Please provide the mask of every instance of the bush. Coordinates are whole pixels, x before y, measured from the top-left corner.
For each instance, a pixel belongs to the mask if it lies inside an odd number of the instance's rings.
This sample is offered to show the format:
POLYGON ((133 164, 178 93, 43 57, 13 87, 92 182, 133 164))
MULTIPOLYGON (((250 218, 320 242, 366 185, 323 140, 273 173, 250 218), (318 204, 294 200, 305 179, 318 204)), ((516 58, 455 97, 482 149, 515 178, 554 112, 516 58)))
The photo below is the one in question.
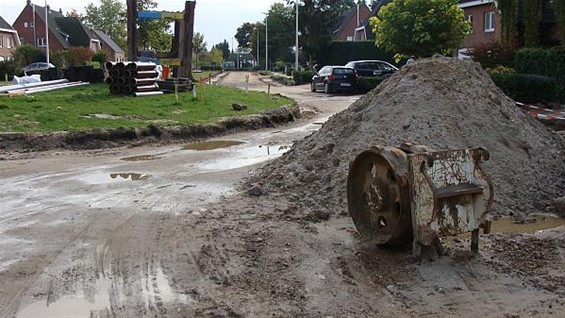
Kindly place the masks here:
POLYGON ((538 102, 546 102, 555 100, 557 91, 557 82, 553 79, 549 77, 531 74, 496 73, 495 73, 492 73, 491 77, 497 86, 508 96, 517 101, 529 103, 538 102))
POLYGON ((203 65, 199 68, 203 71, 222 71, 222 69, 221 65, 203 65))
POLYGON ((307 70, 303 71, 293 71, 292 76, 296 85, 306 84, 311 82, 312 78, 315 74, 315 72, 307 70))
POLYGON ((498 66, 514 67, 515 57, 515 52, 511 49, 503 46, 497 42, 493 43, 477 46, 472 49, 472 53, 471 55, 473 60, 480 63, 483 68, 494 68, 498 66))
POLYGON ((516 55, 516 69, 518 73, 533 74, 554 78, 556 81, 556 89, 555 96, 556 100, 565 101, 565 46, 548 49, 540 48, 527 48, 519 50, 516 55))
POLYGON ((485 69, 488 74, 511 74, 516 73, 514 69, 509 67, 502 66, 498 66, 494 68, 487 68, 485 69))
POLYGON ((271 76, 271 79, 279 83, 281 83, 285 85, 290 86, 296 85, 296 84, 295 80, 292 79, 287 77, 275 74, 271 76))
POLYGON ((68 65, 67 56, 67 52, 65 51, 55 51, 57 52, 52 52, 50 55, 50 62, 58 68, 64 68, 68 65))
POLYGON ((1 75, 0 81, 4 81, 5 79, 6 74, 7 76, 9 81, 10 80, 14 77, 13 76, 18 74, 20 70, 18 66, 14 60, 8 60, 6 61, 0 61, 0 77, 1 75))
POLYGON ((88 48, 84 47, 70 47, 67 52, 67 57, 69 65, 69 66, 80 65, 86 65, 86 62, 90 62, 91 61, 94 54, 94 52, 88 48))
POLYGON ((101 50, 93 54, 92 59, 93 62, 97 62, 101 64, 103 64, 108 61, 108 56, 107 52, 101 50))
POLYGON ((36 62, 45 62, 46 58, 45 54, 43 50, 27 44, 19 46, 13 51, 12 56, 15 61, 17 66, 22 68, 27 65, 36 62))
POLYGON ((360 77, 359 80, 359 86, 358 88, 360 92, 365 93, 372 90, 373 89, 379 85, 383 80, 382 78, 374 77, 360 77))

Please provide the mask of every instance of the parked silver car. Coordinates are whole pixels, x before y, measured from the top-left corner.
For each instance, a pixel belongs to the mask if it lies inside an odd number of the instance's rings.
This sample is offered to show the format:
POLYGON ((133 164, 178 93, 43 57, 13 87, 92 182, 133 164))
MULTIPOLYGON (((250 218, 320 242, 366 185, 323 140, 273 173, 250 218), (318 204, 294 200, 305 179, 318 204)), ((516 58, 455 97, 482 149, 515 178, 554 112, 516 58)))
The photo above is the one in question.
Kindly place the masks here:
POLYGON ((28 75, 28 73, 32 73, 30 74, 36 73, 42 70, 46 70, 52 68, 56 68, 53 64, 45 62, 34 62, 24 67, 23 70, 24 74, 28 75))

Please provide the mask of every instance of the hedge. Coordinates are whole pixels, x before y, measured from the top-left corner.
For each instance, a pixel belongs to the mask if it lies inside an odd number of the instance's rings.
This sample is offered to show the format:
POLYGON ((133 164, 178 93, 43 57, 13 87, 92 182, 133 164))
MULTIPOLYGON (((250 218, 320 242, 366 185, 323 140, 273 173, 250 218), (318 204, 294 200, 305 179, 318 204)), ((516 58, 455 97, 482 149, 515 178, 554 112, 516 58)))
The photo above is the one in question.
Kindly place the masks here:
POLYGON ((516 54, 515 65, 517 73, 528 74, 535 74, 552 78, 556 80, 555 93, 555 99, 565 102, 565 46, 564 46, 547 49, 541 48, 527 48, 519 50, 516 54))
POLYGON ((315 72, 307 70, 303 71, 294 71, 292 75, 293 75, 294 82, 298 85, 309 83, 311 82, 312 78, 315 74, 315 72))
POLYGON ((508 96, 517 101, 529 103, 538 102, 546 102, 555 100, 558 89, 557 81, 550 77, 532 74, 499 73, 495 73, 490 75, 497 86, 508 96))
POLYGON ((355 60, 383 60, 394 64, 394 54, 377 48, 374 41, 348 42, 341 42, 333 41, 331 44, 327 52, 324 56, 320 57, 317 63, 319 66, 328 65, 345 65, 347 62, 355 60))

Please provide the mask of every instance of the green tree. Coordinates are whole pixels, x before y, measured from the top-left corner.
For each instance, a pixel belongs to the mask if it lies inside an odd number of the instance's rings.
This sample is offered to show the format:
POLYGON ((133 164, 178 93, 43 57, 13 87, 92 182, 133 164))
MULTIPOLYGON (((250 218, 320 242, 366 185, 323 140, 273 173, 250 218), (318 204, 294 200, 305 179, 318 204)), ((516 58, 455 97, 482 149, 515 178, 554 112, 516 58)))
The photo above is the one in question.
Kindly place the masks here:
POLYGON ((127 44, 126 37, 126 9, 120 0, 100 0, 100 4, 99 6, 89 3, 85 8, 85 13, 83 17, 83 22, 87 27, 98 30, 101 30, 111 37, 120 47, 125 48, 127 44))
POLYGON ((250 47, 249 43, 250 37, 253 33, 256 26, 256 24, 247 22, 245 22, 239 27, 238 28, 236 33, 234 36, 236 39, 238 43, 238 47, 245 48, 246 48, 250 47))
POLYGON ((223 60, 228 60, 230 56, 230 48, 228 43, 227 40, 224 39, 224 41, 218 44, 214 45, 212 49, 216 48, 217 49, 222 53, 223 60))
POLYGON ((34 46, 25 44, 17 47, 12 53, 12 57, 16 63, 20 67, 24 67, 24 66, 34 62, 46 61, 46 56, 43 50, 34 46))
MULTIPOLYGON (((294 12, 292 6, 286 6, 282 3, 275 3, 270 8, 267 15, 268 21, 268 54, 270 62, 279 60, 289 62, 293 60, 292 55, 292 46, 294 48, 295 36, 294 12)), ((253 47, 256 51, 257 45, 257 33, 259 33, 259 40, 260 54, 264 56, 265 48, 265 26, 262 22, 256 24, 257 29, 252 38, 253 47)), ((259 56, 259 61, 262 59, 259 56)))
MULTIPOLYGON (((159 52, 169 52, 171 49, 173 36, 171 32, 171 28, 170 21, 162 20, 140 20, 138 23, 138 48, 143 51, 148 50, 159 52)), ((138 0, 138 10, 149 10, 157 8, 157 2, 150 0, 138 0)))
POLYGON ((206 52, 207 50, 207 44, 204 39, 204 35, 202 33, 196 32, 193 37, 193 52, 197 54, 202 52, 206 52))
POLYGON ((452 50, 459 47, 470 30, 470 23, 466 21, 462 9, 458 8, 459 0, 395 0, 380 9, 379 16, 369 19, 373 32, 376 36, 376 46, 395 53, 397 61, 403 57, 414 55, 418 57, 427 57, 436 53, 447 54, 452 50))
MULTIPOLYGON (((308 60, 311 64, 326 51, 332 40, 333 31, 335 30, 336 25, 341 19, 343 13, 355 6, 354 0, 305 0, 301 1, 295 0, 287 0, 287 4, 294 8, 296 2, 298 2, 299 8, 299 33, 300 31, 299 44, 300 48, 308 58, 308 60)), ((295 18, 295 11, 293 8, 293 22, 295 18)))

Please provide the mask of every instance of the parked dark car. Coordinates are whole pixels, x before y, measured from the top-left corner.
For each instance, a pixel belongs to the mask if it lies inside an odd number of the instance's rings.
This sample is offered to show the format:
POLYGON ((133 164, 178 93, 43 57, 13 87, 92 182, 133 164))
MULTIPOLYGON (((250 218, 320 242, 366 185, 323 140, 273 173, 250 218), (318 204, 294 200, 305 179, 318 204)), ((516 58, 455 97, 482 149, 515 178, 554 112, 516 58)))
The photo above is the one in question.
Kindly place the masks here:
POLYGON ((311 91, 315 92, 318 90, 323 90, 327 94, 337 91, 342 91, 353 92, 357 90, 358 82, 358 78, 354 70, 350 67, 338 66, 325 66, 317 72, 312 78, 311 85, 311 91))
POLYGON ((344 66, 353 68, 357 72, 358 76, 377 77, 385 77, 396 72, 398 68, 391 64, 387 62, 380 60, 358 60, 349 62, 344 66))

